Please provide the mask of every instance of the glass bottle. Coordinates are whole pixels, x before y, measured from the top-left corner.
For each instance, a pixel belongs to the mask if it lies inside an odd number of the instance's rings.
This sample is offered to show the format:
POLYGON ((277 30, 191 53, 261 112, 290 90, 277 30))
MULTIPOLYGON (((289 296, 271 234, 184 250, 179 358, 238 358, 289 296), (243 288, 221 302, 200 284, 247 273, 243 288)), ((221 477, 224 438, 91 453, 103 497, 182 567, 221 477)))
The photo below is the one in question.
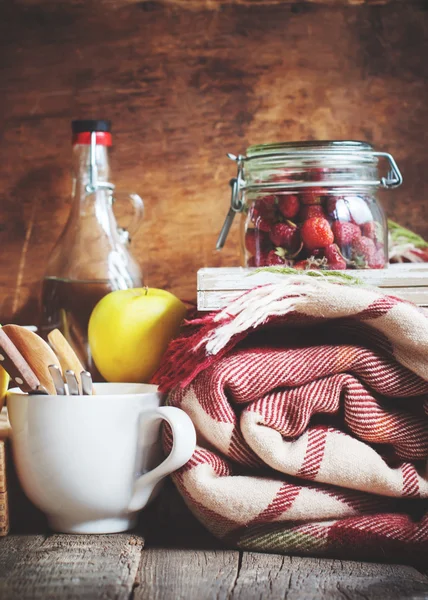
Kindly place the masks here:
MULTIPOLYGON (((76 352, 84 366, 95 376, 99 378, 91 358, 87 337, 88 320, 94 307, 102 297, 113 290, 143 286, 142 272, 127 248, 130 240, 128 230, 118 227, 113 211, 115 198, 114 185, 110 183, 108 152, 112 142, 110 122, 101 120, 72 121, 73 143, 73 172, 72 206, 66 226, 55 246, 47 266, 42 287, 40 332, 45 337, 53 328, 59 328, 76 352)), ((136 230, 142 218, 143 202, 137 194, 131 194, 129 198, 133 204, 135 213, 132 229, 136 230)))
POLYGON ((238 177, 232 180, 232 194, 231 207, 217 246, 221 249, 235 212, 241 212, 241 248, 244 265, 249 267, 286 266, 302 269, 327 269, 332 270, 382 268, 388 265, 387 222, 378 197, 378 188, 392 188, 400 185, 403 179, 391 154, 375 151, 369 143, 355 141, 308 141, 249 146, 245 156, 228 155, 238 162, 238 177), (380 177, 380 158, 388 159, 390 169, 386 177, 380 177))

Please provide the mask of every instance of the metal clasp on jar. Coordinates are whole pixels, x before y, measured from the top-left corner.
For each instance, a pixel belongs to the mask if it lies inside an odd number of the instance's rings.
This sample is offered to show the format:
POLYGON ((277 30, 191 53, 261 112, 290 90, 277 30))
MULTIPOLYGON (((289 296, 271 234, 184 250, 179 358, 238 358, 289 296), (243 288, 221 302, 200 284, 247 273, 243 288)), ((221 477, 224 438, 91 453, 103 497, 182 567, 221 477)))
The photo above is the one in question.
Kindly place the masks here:
POLYGON ((379 182, 380 186, 385 188, 390 189, 398 187, 403 183, 403 178, 401 173, 392 155, 388 153, 380 152, 373 152, 374 156, 386 158, 389 162, 390 168, 386 177, 382 177, 379 182))
POLYGON ((225 243, 236 213, 242 212, 244 208, 243 194, 243 190, 245 186, 243 160, 244 162, 245 157, 241 155, 236 156, 229 153, 227 157, 237 162, 238 170, 236 178, 232 178, 229 183, 231 187, 231 196, 230 207, 219 235, 216 246, 216 250, 221 250, 225 243))

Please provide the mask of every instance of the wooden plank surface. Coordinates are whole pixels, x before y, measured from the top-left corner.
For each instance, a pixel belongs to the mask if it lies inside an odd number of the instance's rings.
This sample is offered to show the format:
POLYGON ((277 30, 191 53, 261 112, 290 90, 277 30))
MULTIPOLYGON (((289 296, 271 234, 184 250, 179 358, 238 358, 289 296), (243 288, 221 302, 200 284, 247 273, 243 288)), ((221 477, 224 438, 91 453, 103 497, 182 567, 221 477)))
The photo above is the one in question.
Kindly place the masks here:
POLYGON ((118 534, 102 536, 66 535, 34 536, 10 535, 0 540, 0 599, 5 600, 97 600, 128 600, 131 595, 141 556, 143 541, 140 536, 129 534, 118 534))
POLYGON ((409 566, 294 557, 229 550, 187 549, 159 547, 143 548, 142 538, 135 534, 118 534, 105 536, 29 535, 13 535, 0 539, 0 599, 5 600, 203 600, 263 600, 267 599, 308 600, 316 599, 327 600, 394 600, 404 598, 419 600, 428 599, 428 577, 409 566))
MULTIPOLYGON (((263 284, 278 282, 289 276, 283 274, 267 271, 260 271, 239 267, 207 268, 198 270, 197 283, 197 305, 199 310, 204 311, 217 310, 223 308, 225 304, 240 296, 244 291, 263 284)), ((409 265, 392 265, 386 270, 361 270, 349 271, 349 273, 368 285, 378 287, 386 293, 414 303, 420 306, 428 306, 428 265, 422 264, 413 264, 409 265)))
MULTIPOLYGON (((231 290, 247 290, 250 286, 274 282, 288 276, 271 271, 259 271, 255 268, 230 267, 222 268, 208 268, 200 269, 197 274, 197 291, 231 290)), ((385 269, 350 270, 345 272, 366 284, 386 288, 412 287, 419 288, 428 288, 428 264, 424 263, 391 264, 385 269)))
POLYGON ((408 566, 283 556, 279 555, 243 552, 238 558, 238 553, 233 551, 184 550, 159 548, 144 550, 138 580, 133 600, 251 600, 355 600, 398 600, 404 598, 420 600, 428 597, 428 578, 412 567, 408 566))
POLYGON ((244 553, 239 573, 232 597, 235 600, 262 600, 266 598, 294 600, 397 600, 405 598, 421 599, 428 598, 428 579, 414 568, 405 566, 322 559, 304 558, 255 553, 244 553))
MULTIPOLYGON (((222 253, 215 252, 215 242, 229 203, 229 179, 235 175, 235 166, 225 156, 227 152, 244 152, 249 144, 296 139, 364 139, 393 154, 404 174, 404 186, 382 197, 389 216, 428 237, 428 181, 426 177, 426 142, 421 132, 428 119, 428 12, 424 2, 393 1, 379 4, 366 0, 341 0, 332 4, 262 0, 189 2, 185 0, 133 2, 105 0, 102 5, 96 0, 63 2, 32 0, 0 3, 0 125, 3 137, 0 152, 0 321, 34 322, 44 266, 70 212, 71 156, 69 121, 73 118, 105 116, 112 118, 114 131, 113 178, 119 189, 138 191, 146 200, 147 218, 132 243, 136 259, 146 268, 147 284, 168 289, 188 300, 196 297, 196 270, 203 266, 239 265, 238 218, 222 253)), ((127 219, 130 212, 117 206, 120 218, 127 219)))
POLYGON ((235 551, 184 550, 159 548, 143 552, 139 578, 139 585, 135 590, 133 600, 196 600, 211 599, 225 600, 233 597, 232 593, 237 577, 239 561, 239 552, 235 551))
POLYGON ((266 599, 309 600, 359 600, 363 598, 369 600, 397 600, 403 598, 423 599, 428 597, 428 578, 412 567, 408 566, 283 556, 279 555, 243 552, 239 557, 238 552, 230 551, 187 550, 158 548, 144 550, 138 580, 133 600, 203 600, 207 599, 226 600, 262 600, 266 599))
MULTIPOLYGON (((214 291, 198 292, 197 297, 197 306, 199 311, 212 311, 221 309, 228 303, 240 296, 243 292, 242 290, 233 292, 229 291, 214 291)), ((386 294, 389 294, 414 303, 419 306, 424 307, 428 307, 428 288, 389 288, 384 290, 386 294)))

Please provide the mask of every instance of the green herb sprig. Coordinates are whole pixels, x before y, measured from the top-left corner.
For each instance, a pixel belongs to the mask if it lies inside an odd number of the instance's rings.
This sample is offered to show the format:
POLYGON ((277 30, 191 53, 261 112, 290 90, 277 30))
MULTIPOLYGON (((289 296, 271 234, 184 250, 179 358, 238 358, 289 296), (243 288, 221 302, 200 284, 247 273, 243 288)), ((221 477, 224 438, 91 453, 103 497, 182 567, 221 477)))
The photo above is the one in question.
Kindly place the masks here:
POLYGON ((268 267, 261 267, 256 269, 248 275, 252 275, 261 272, 270 272, 289 275, 302 275, 324 279, 333 283, 342 283, 350 285, 363 285, 364 282, 358 278, 349 274, 340 271, 307 269, 308 270, 296 269, 291 267, 273 266, 268 267))

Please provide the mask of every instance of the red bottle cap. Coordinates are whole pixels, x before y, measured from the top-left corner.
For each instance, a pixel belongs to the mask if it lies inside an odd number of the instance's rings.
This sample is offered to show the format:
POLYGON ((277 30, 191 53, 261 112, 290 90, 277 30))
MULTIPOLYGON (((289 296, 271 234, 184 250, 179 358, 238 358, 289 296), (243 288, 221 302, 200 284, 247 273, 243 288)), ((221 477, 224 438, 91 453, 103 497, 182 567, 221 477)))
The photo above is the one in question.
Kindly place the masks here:
MULTIPOLYGON (((91 131, 85 131, 74 134, 72 140, 73 145, 79 144, 86 145, 90 145, 91 141, 91 131)), ((96 133, 96 145, 112 146, 112 137, 110 132, 98 131, 96 133)))
POLYGON ((97 145, 112 146, 111 129, 111 122, 108 120, 84 119, 80 119, 78 120, 73 120, 71 126, 73 137, 73 145, 79 144, 88 145, 91 143, 91 133, 96 131, 96 141, 97 145))

